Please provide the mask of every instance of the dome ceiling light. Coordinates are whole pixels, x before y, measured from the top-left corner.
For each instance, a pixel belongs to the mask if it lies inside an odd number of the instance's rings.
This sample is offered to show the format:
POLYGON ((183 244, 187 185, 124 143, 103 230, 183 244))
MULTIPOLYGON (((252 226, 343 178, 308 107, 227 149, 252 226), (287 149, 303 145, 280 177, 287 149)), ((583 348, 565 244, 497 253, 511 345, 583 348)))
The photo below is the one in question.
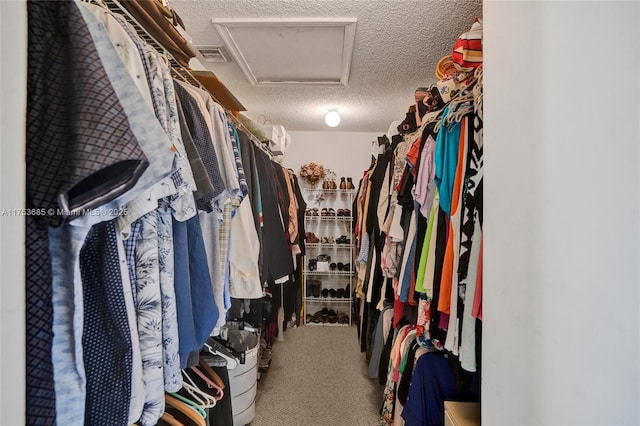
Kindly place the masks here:
POLYGON ((329 110, 325 116, 325 121, 326 125, 333 128, 338 126, 339 125, 341 121, 341 117, 337 110, 329 110))

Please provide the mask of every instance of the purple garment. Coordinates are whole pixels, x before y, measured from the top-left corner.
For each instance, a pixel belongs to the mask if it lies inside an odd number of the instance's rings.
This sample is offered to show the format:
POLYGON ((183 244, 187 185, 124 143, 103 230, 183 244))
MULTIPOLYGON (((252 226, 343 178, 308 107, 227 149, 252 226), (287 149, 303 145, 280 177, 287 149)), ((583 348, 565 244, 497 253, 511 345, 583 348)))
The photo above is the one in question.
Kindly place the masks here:
POLYGON ((438 322, 438 328, 442 329, 443 330, 447 330, 448 328, 449 321, 450 317, 450 315, 442 312, 440 314, 439 324, 438 322))
POLYGON ((435 144, 435 139, 430 135, 429 135, 422 149, 415 188, 415 199, 420 205, 420 211, 423 216, 424 217, 428 218, 430 213, 431 205, 428 201, 429 191, 428 186, 430 182, 434 180, 435 174, 433 159, 435 144))

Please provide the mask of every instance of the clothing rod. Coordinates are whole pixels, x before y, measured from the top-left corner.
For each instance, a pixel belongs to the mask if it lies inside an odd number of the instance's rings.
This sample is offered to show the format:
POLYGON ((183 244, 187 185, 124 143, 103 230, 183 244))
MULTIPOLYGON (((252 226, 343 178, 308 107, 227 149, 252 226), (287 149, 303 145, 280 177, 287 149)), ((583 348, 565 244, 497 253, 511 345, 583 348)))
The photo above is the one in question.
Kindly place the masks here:
MULTIPOLYGON (((202 85, 188 69, 184 67, 152 36, 147 31, 129 12, 121 3, 121 0, 90 0, 90 2, 106 7, 111 11, 119 14, 123 16, 129 24, 131 24, 136 32, 141 38, 169 60, 172 75, 181 80, 197 87, 209 93, 215 102, 222 106, 222 103, 202 85)), ((250 138, 254 145, 266 154, 273 160, 274 155, 271 151, 265 148, 263 143, 236 117, 230 111, 223 107, 227 117, 235 126, 245 132, 250 138)))

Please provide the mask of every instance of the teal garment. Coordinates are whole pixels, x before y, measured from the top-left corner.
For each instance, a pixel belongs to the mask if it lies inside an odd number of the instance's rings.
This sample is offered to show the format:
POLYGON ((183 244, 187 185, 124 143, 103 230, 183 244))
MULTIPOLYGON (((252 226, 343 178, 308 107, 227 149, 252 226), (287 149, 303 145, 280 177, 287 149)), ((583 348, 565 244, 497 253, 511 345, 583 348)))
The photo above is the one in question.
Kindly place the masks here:
POLYGON ((440 195, 440 206, 447 215, 450 215, 453 189, 457 165, 458 155, 458 150, 460 141, 461 123, 453 123, 447 127, 443 124, 449 112, 448 106, 444 111, 442 116, 440 129, 438 133, 434 152, 435 178, 434 180, 440 195))

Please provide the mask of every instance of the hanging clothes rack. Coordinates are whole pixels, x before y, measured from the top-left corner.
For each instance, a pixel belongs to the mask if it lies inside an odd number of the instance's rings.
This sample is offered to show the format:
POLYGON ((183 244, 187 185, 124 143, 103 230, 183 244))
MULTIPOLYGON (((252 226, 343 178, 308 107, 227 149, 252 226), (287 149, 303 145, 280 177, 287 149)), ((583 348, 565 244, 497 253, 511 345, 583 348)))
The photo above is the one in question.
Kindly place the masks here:
MULTIPOLYGON (((147 31, 131 14, 121 3, 121 0, 88 0, 91 2, 104 6, 112 12, 122 15, 133 28, 140 38, 159 52, 165 56, 168 60, 172 75, 176 78, 184 82, 192 85, 209 93, 215 102, 222 105, 220 101, 204 87, 192 73, 175 59, 167 49, 152 36, 147 31)), ((270 159, 274 158, 273 153, 265 147, 263 142, 236 117, 230 111, 225 108, 227 118, 238 128, 245 132, 250 138, 254 145, 268 155, 270 159)))

